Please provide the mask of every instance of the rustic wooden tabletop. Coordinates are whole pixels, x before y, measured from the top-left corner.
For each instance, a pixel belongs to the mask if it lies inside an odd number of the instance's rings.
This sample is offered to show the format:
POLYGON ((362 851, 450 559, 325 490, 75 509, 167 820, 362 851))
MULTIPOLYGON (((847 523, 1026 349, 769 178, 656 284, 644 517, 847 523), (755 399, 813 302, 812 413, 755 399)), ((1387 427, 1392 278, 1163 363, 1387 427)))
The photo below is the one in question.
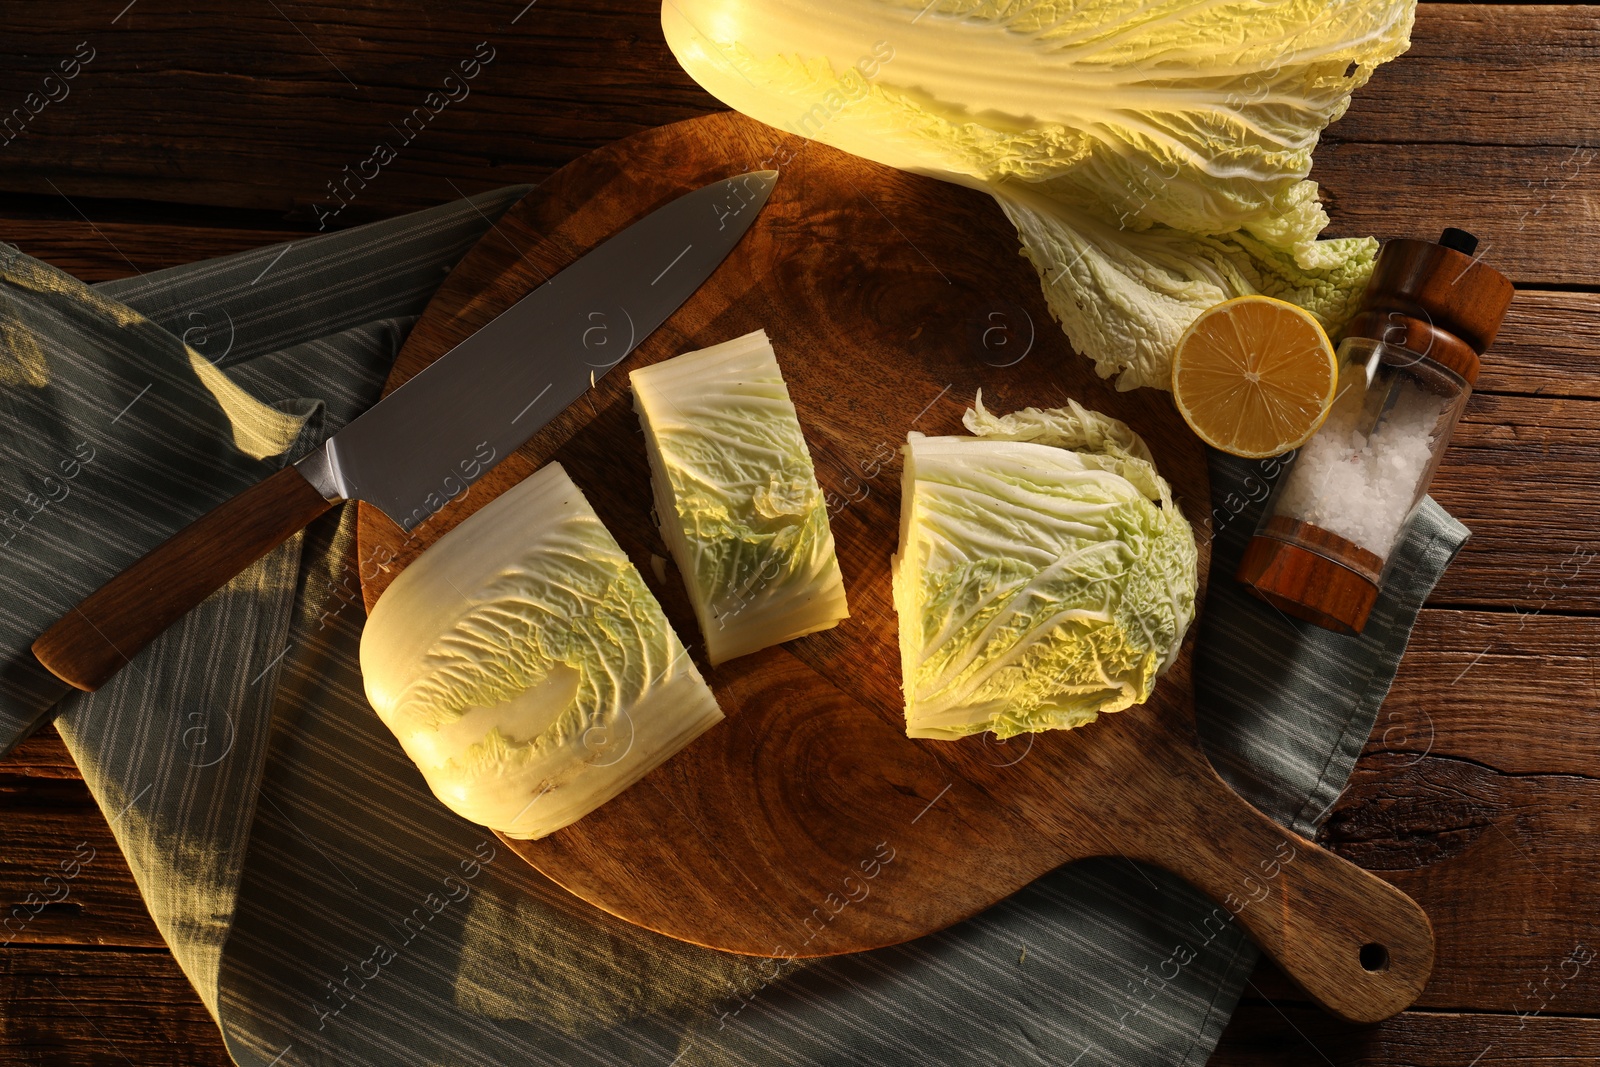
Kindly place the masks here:
MULTIPOLYGON (((1423 3, 1408 54, 1380 70, 1322 142, 1314 171, 1334 221, 1329 234, 1435 237, 1445 224, 1477 232, 1483 258, 1513 278, 1519 291, 1433 490, 1474 534, 1428 604, 1361 762, 1322 839, 1414 896, 1430 913, 1439 939, 1435 976, 1414 1009, 1373 1028, 1342 1026, 1324 1015, 1268 966, 1255 974, 1213 1064, 1517 1065, 1600 1062, 1600 970, 1585 961, 1600 949, 1600 860, 1592 842, 1600 816, 1600 734, 1589 720, 1600 694, 1593 655, 1600 632, 1600 272, 1600 9, 1582 6, 1508 6, 1423 3)), ((400 213, 510 182, 538 181, 578 154, 638 130, 718 109, 680 70, 662 43, 656 0, 542 0, 436 6, 410 2, 168 4, 154 0, 38 5, 12 1, 1 14, 0 114, 10 114, 65 59, 79 61, 67 93, 0 132, 0 238, 89 281, 119 277, 400 213), (494 52, 464 99, 452 102, 343 208, 329 189, 482 42, 494 52)), ((213 1024, 154 927, 106 825, 54 731, 45 731, 0 766, 0 904, 23 900, 66 843, 96 850, 98 858, 0 954, 0 1063, 222 1065, 229 1061, 213 1024)))

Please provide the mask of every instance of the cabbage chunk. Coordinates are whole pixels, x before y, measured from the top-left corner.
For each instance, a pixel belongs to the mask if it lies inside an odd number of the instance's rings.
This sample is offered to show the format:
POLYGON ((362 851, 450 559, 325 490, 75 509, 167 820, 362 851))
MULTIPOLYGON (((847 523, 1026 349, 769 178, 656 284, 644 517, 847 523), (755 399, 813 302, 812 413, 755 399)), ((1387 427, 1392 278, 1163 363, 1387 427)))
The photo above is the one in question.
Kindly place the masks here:
POLYGON ((584 816, 634 783, 722 718, 721 710, 639 574, 560 465, 552 462, 491 502, 441 538, 395 579, 376 604, 362 636, 360 659, 368 699, 443 803, 465 818, 518 838, 540 838, 584 816))
POLYGON ((1027 409, 999 419, 983 407, 981 394, 963 421, 973 436, 907 437, 899 551, 893 561, 893 596, 898 615, 908 736, 949 739, 990 730, 999 738, 1046 729, 1075 727, 1149 699, 1158 676, 1174 662, 1194 613, 1198 577, 1196 541, 1143 442, 1127 425, 1074 403, 1063 409, 1027 409))
POLYGON ((766 333, 759 330, 730 341, 632 372, 630 376, 647 443, 659 523, 665 540, 687 584, 712 665, 833 626, 849 614, 825 503, 795 411, 766 333))

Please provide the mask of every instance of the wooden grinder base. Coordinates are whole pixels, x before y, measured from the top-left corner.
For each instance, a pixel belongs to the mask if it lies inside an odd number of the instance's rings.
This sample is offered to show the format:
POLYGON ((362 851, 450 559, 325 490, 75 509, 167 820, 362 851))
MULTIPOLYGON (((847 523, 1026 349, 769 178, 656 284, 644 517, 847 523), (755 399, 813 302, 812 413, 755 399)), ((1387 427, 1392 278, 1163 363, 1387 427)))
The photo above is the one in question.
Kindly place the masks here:
POLYGON ((728 113, 644 132, 570 163, 502 218, 448 278, 405 345, 389 384, 392 389, 586 249, 667 200, 714 179, 771 166, 783 174, 757 224, 711 280, 599 386, 409 539, 375 509, 362 508, 360 548, 369 607, 396 572, 455 523, 551 458, 561 461, 657 593, 679 633, 699 656, 697 630, 676 570, 655 581, 649 557, 668 555, 651 523, 648 466, 627 390, 627 370, 765 327, 774 343, 828 497, 853 617, 838 627, 704 672, 728 718, 605 807, 543 840, 510 844, 549 878, 609 913, 673 937, 730 951, 769 956, 823 956, 901 943, 973 916, 1065 862, 1121 854, 1175 871, 1217 900, 1217 922, 1237 921, 1315 999, 1346 1020, 1377 1021, 1412 1003, 1433 965, 1432 928, 1416 903, 1383 881, 1275 824, 1225 786, 1199 749, 1190 683, 1193 636, 1148 703, 1075 730, 995 742, 986 735, 957 742, 911 741, 904 733, 888 561, 896 546, 902 445, 907 432, 953 433, 978 387, 994 411, 1078 401, 1127 421, 1145 437, 1198 533, 1202 581, 1208 570, 1206 457, 1163 392, 1116 393, 1067 345, 1000 210, 976 192, 876 166, 728 113))
POLYGON ((1360 635, 1377 600, 1384 561, 1375 554, 1333 533, 1312 524, 1284 516, 1273 516, 1248 545, 1234 576, 1252 593, 1285 613, 1341 634, 1360 635))

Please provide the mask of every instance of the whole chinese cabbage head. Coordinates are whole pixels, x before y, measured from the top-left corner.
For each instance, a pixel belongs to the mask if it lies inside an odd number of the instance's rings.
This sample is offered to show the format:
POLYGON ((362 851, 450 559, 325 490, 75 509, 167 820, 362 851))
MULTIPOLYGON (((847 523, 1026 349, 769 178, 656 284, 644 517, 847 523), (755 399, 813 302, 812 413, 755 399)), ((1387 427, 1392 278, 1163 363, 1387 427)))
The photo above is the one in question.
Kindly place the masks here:
POLYGON ((1316 240, 1328 220, 1307 177, 1319 132, 1346 111, 1352 91, 1408 46, 1416 0, 663 0, 666 41, 689 74, 716 97, 751 117, 888 165, 991 192, 1019 231, 1024 253, 1039 271, 1048 303, 1075 347, 1122 387, 1167 386, 1171 352, 1185 327, 1203 310, 1233 296, 1261 293, 1298 303, 1333 330, 1352 314, 1377 252, 1373 238, 1316 240))

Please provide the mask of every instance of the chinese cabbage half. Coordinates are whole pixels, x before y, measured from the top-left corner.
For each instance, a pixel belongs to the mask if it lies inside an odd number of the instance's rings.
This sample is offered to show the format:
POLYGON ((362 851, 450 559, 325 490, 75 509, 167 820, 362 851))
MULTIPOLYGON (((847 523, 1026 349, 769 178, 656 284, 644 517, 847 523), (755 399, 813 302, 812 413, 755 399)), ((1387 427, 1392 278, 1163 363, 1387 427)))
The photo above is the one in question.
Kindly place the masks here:
POLYGON ((1017 228, 1026 254, 1040 274, 1048 304, 1075 347, 1122 387, 1167 386, 1171 354, 1182 331, 1201 311, 1231 297, 1259 293, 1289 300, 1313 312, 1331 333, 1353 313, 1378 248, 1370 237, 1317 241, 1327 219, 1308 176, 1319 132, 1345 112, 1352 92, 1408 47, 1416 0, 665 0, 661 15, 667 42, 688 73, 712 94, 746 115, 881 163, 974 187, 992 194, 1017 228))
POLYGON ((442 802, 463 817, 518 838, 538 838, 569 824, 617 795, 723 717, 717 704, 641 577, 559 464, 551 463, 491 502, 442 537, 394 580, 376 604, 362 636, 360 659, 368 699, 442 802))
POLYGON ((1195 611, 1197 552, 1192 530, 1175 505, 1142 440, 1124 424, 1074 403, 1064 409, 1029 409, 998 419, 985 410, 980 397, 964 421, 975 437, 909 435, 904 473, 899 552, 893 560, 893 593, 899 621, 907 732, 911 737, 954 738, 989 730, 1000 738, 1051 728, 1071 728, 1147 700, 1158 676, 1174 661, 1195 611))

